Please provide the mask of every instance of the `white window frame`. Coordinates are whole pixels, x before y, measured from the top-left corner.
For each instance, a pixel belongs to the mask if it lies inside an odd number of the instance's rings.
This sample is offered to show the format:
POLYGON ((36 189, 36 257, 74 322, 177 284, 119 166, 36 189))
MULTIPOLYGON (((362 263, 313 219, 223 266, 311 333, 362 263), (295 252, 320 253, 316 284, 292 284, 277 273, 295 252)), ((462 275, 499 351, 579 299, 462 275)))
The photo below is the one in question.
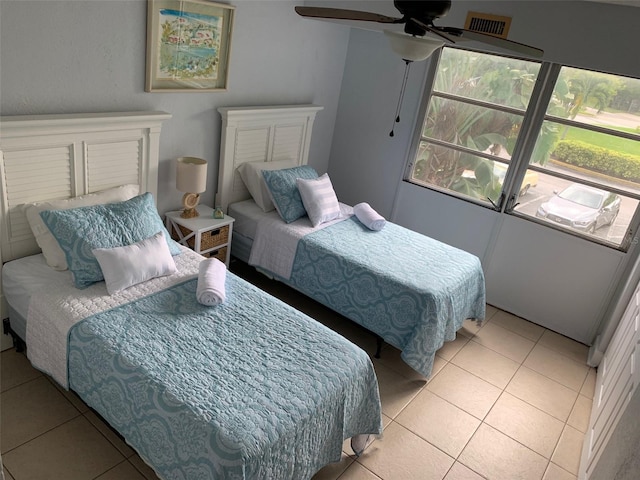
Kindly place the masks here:
MULTIPOLYGON (((548 228, 559 230, 624 252, 628 251, 640 224, 640 202, 635 211, 620 246, 578 231, 560 226, 514 210, 518 203, 519 188, 527 171, 532 170, 547 175, 610 191, 640 201, 640 194, 597 183, 583 178, 545 169, 546 167, 528 163, 544 121, 547 121, 637 141, 639 136, 559 117, 547 115, 547 109, 561 70, 564 65, 541 61, 537 80, 528 107, 525 112, 515 108, 464 97, 464 103, 490 108, 502 112, 523 115, 521 131, 516 142, 502 187, 502 193, 497 201, 476 199, 439 186, 417 181, 411 178, 420 142, 425 141, 494 161, 505 162, 500 158, 492 155, 422 136, 424 123, 432 96, 448 99, 460 100, 455 94, 432 93, 443 48, 457 48, 446 46, 433 53, 431 58, 424 85, 423 93, 403 180, 407 182, 494 210, 502 214, 513 215, 548 228)), ((488 53, 491 55, 516 58, 494 53, 488 53)), ((538 61, 525 59, 534 63, 538 61)))

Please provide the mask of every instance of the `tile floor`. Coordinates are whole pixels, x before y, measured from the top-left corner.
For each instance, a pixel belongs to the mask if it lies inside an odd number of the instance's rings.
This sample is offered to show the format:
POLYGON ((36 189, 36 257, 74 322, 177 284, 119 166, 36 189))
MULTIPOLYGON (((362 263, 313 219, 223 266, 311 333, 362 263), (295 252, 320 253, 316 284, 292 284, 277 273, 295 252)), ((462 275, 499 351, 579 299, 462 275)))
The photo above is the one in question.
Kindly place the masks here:
MULTIPOLYGON (((314 480, 373 480, 377 479, 472 480, 484 478, 500 480, 576 480, 583 438, 589 419, 595 382, 595 370, 586 365, 587 347, 488 305, 487 320, 481 328, 467 321, 455 341, 448 343, 438 352, 432 376, 427 381, 404 364, 394 347, 384 346, 381 360, 373 359, 379 382, 385 427, 382 438, 374 440, 359 459, 344 453, 341 461, 327 466, 314 476, 314 480)), ((7 480, 140 480, 157 478, 132 449, 75 395, 59 388, 46 376, 32 368, 24 355, 8 350, 1 353, 1 451, 7 480)), ((338 331, 373 355, 375 344, 373 337, 362 329, 285 287, 255 274, 236 261, 231 269, 338 331)))

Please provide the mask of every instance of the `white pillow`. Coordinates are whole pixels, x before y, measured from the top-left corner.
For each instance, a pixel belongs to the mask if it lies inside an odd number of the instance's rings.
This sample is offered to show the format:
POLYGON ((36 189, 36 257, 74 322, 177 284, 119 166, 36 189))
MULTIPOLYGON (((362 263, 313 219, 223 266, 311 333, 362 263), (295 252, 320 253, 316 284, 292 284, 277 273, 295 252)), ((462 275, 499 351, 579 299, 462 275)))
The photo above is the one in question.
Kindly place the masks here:
POLYGON ((296 161, 291 159, 268 162, 247 162, 242 164, 238 167, 238 171, 245 185, 249 191, 256 204, 266 213, 275 209, 272 199, 263 178, 262 170, 278 170, 297 166, 296 161))
POLYGON ((48 210, 65 210, 79 207, 118 202, 128 200, 138 195, 139 187, 136 183, 112 188, 97 192, 67 199, 48 201, 23 205, 25 215, 38 245, 41 249, 47 263, 51 267, 56 270, 67 270, 68 267, 64 253, 40 216, 40 212, 48 210))
POLYGON ((339 218, 341 214, 339 204, 329 176, 326 173, 315 179, 305 179, 299 178, 296 180, 298 188, 304 207, 311 222, 314 227, 326 222, 339 218))
POLYGON ((162 231, 153 236, 130 245, 112 248, 103 248, 91 249, 98 262, 104 277, 108 293, 112 295, 129 287, 153 278, 170 275, 178 271, 162 231))

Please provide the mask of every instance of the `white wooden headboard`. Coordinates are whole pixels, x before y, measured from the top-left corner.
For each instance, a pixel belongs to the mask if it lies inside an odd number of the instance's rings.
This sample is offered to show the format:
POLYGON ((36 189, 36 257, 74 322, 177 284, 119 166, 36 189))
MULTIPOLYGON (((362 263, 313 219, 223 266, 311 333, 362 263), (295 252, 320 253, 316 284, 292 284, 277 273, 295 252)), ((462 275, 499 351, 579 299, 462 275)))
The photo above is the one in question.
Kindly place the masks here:
MULTIPOLYGON (((21 205, 27 203, 68 198, 124 184, 139 183, 141 192, 150 191, 156 198, 159 155, 159 139, 162 122, 172 116, 165 112, 149 111, 143 112, 15 116, 1 116, 0 122, 0 263, 39 252, 21 205)), ((0 301, 4 318, 4 302, 0 286, 0 301)))
POLYGON ((267 162, 288 159, 293 159, 300 165, 307 164, 313 123, 317 112, 325 107, 315 105, 287 105, 279 106, 218 108, 222 118, 222 124, 218 186, 215 203, 226 212, 229 204, 235 202, 251 198, 249 193, 236 170, 239 165, 246 162, 267 162))

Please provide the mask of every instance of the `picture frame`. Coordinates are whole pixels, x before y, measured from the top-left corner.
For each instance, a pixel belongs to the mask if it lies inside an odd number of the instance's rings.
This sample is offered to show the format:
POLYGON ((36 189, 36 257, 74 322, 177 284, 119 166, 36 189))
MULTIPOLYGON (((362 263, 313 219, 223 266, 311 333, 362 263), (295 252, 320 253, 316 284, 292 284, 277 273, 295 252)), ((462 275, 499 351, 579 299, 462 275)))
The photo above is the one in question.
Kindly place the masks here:
POLYGON ((235 6, 202 0, 148 0, 147 16, 146 74, 145 92, 188 92, 223 91, 227 88, 230 52, 235 6))

